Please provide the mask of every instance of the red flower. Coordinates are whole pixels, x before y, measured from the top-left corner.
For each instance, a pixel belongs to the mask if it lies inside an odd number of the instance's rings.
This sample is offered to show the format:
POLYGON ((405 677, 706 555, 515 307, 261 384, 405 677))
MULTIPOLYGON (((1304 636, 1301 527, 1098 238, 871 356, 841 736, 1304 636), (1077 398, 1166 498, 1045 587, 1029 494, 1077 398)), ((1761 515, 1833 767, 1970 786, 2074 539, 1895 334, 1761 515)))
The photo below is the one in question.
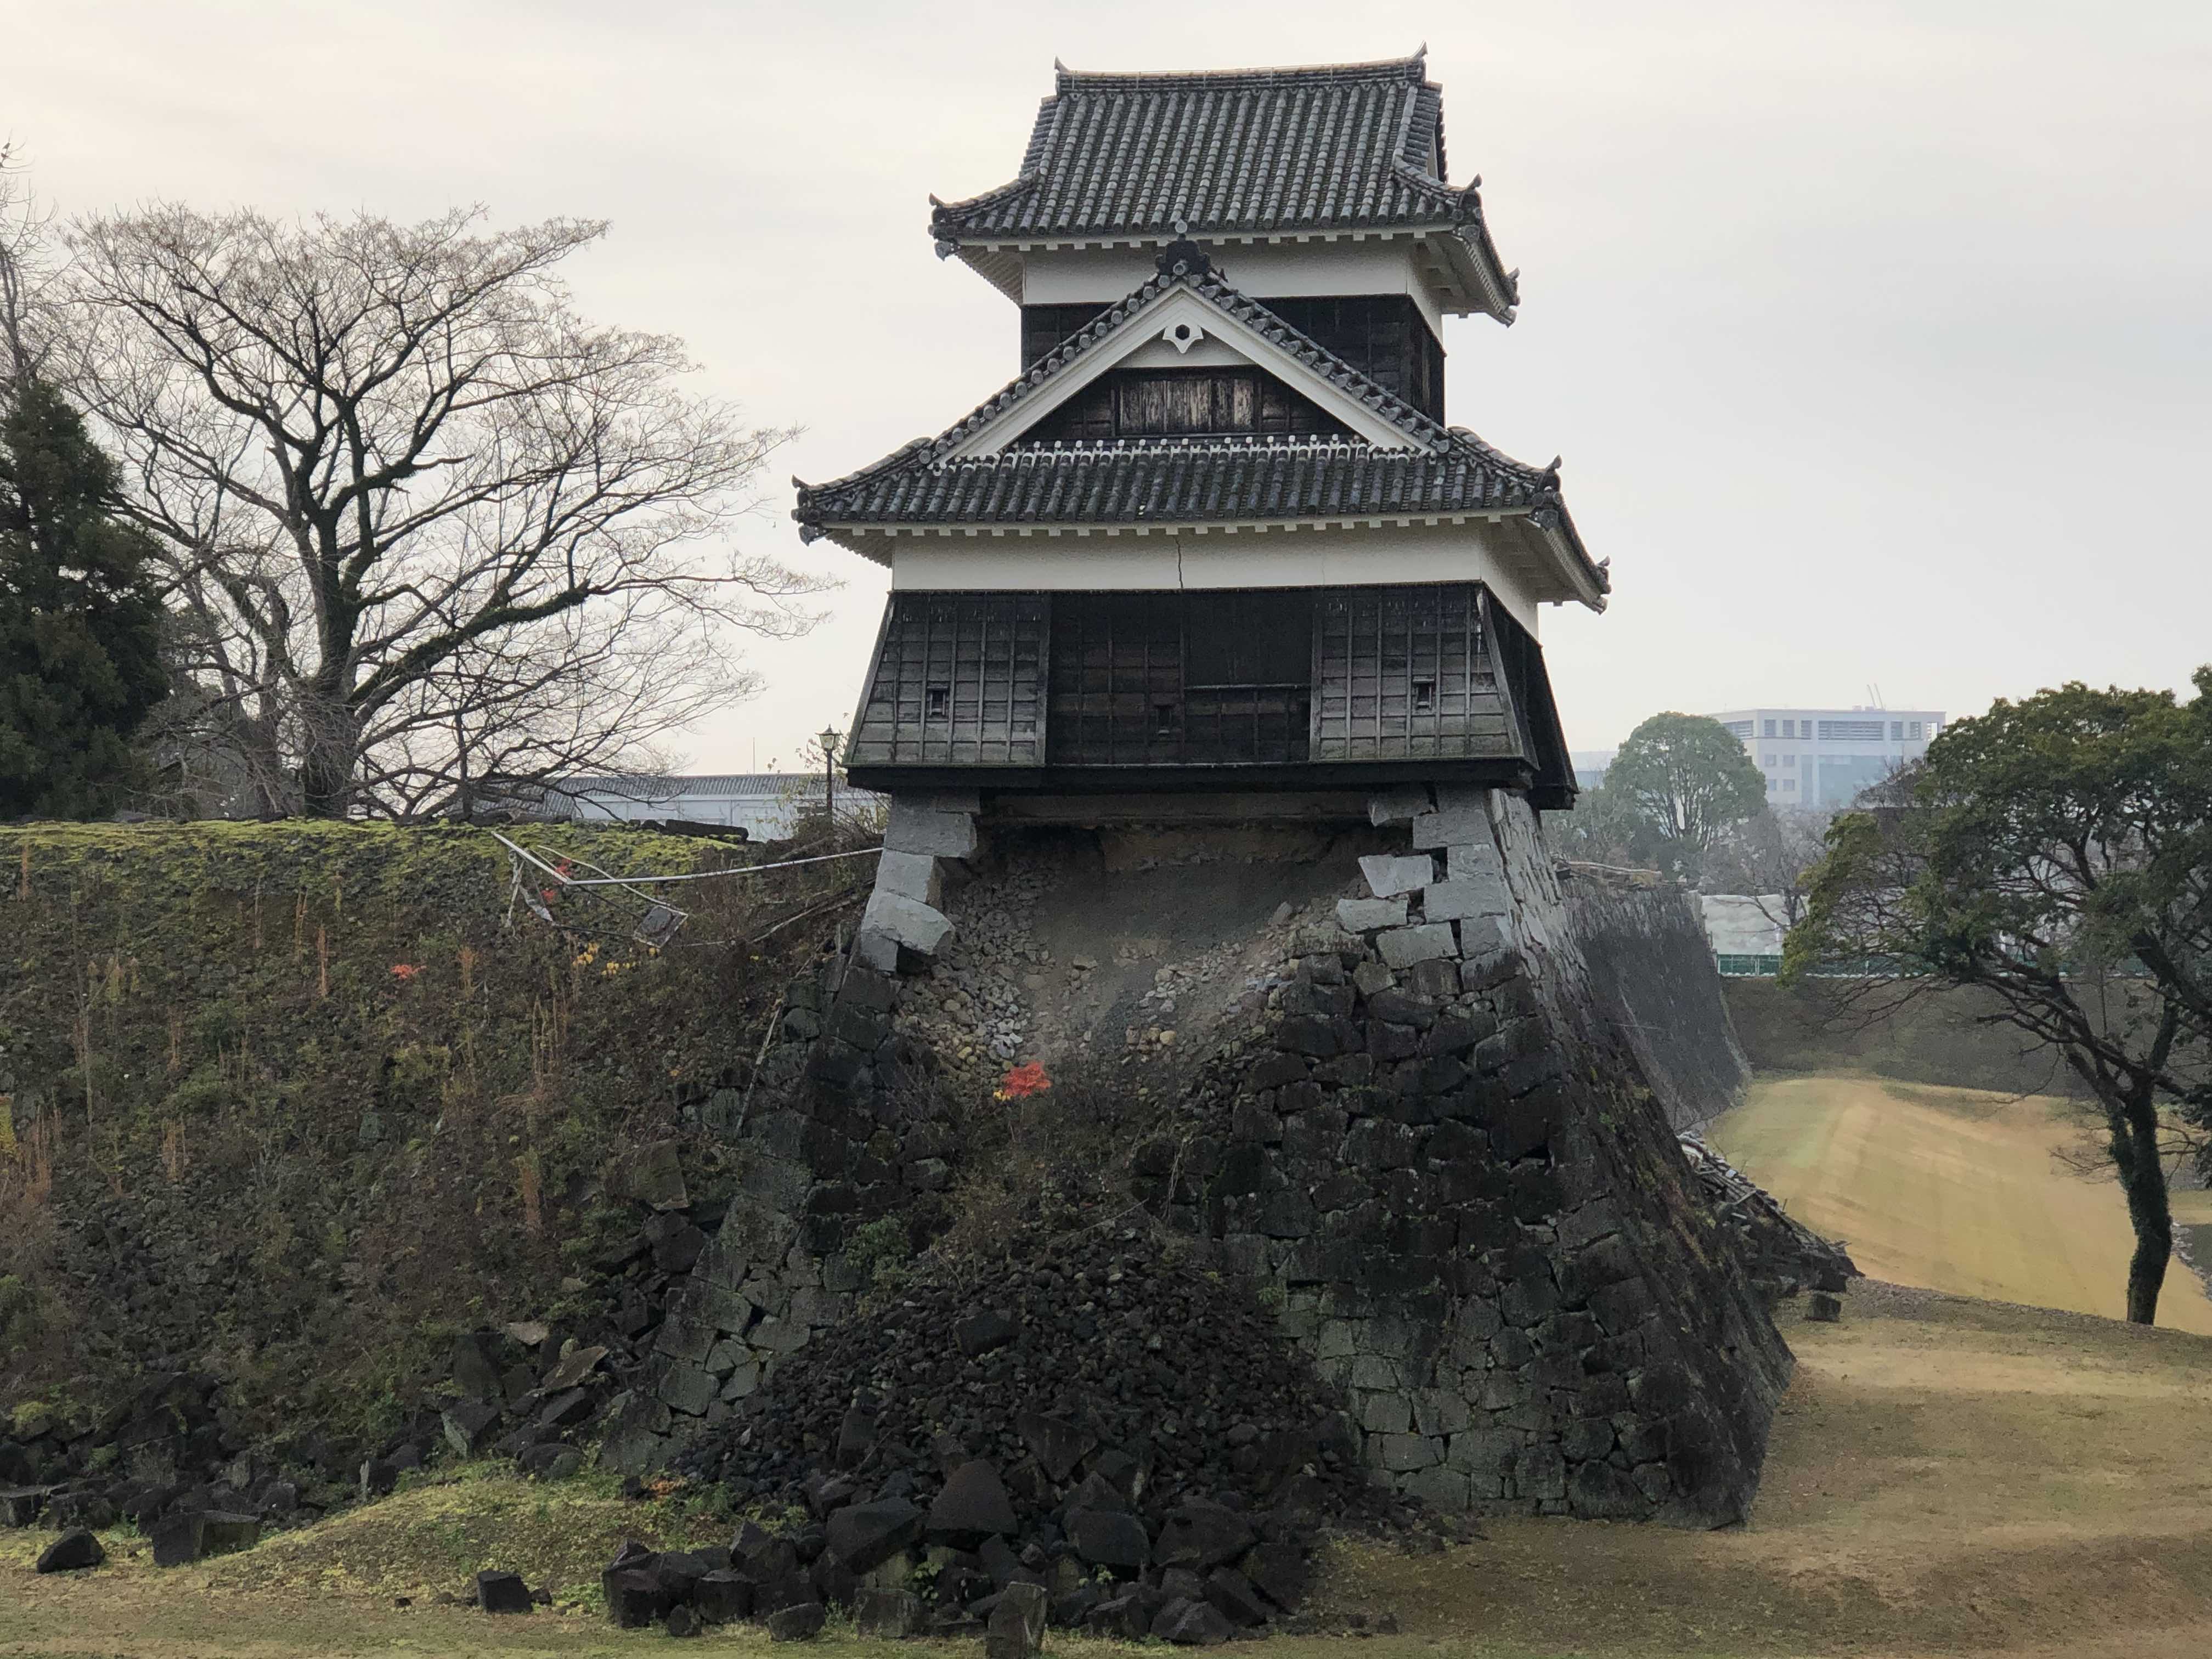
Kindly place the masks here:
POLYGON ((421 972, 420 965, 402 963, 393 965, 391 969, 392 975, 404 981, 410 981, 421 972))
POLYGON ((994 1097, 1000 1101, 1024 1097, 1052 1089, 1052 1081, 1040 1063, 1031 1062, 1010 1070, 1006 1073, 994 1097))

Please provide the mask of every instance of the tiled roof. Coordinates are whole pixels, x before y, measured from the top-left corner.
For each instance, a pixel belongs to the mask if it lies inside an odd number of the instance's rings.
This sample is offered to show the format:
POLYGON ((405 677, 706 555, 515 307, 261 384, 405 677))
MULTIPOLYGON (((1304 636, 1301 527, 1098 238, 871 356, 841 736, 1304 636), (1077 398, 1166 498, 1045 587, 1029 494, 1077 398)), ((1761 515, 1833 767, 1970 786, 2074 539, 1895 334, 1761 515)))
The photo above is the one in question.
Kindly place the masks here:
POLYGON ((1316 437, 1203 437, 1136 439, 1013 447, 993 454, 875 471, 848 483, 811 492, 802 519, 842 525, 1095 525, 1246 522, 1399 515, 1428 516, 1556 505, 1556 480, 1505 460, 1476 442, 1454 443, 1438 451, 1382 449, 1358 441, 1316 437))
POLYGON ((1445 182, 1440 88, 1426 79, 1425 58, 1419 57, 1360 65, 1191 74, 1097 75, 1059 69, 1054 94, 1042 100, 1019 174, 1012 182, 963 202, 934 204, 931 230, 941 244, 1139 236, 1265 234, 1360 228, 1437 228, 1460 235, 1512 305, 1512 278, 1499 268, 1474 188, 1445 182))
POLYGON ((1559 495, 1557 465, 1540 470, 1508 458, 1463 428, 1443 427, 1221 279, 1198 249, 1177 243, 1162 255, 1159 273, 935 439, 920 440, 848 477, 813 487, 794 479, 799 500, 793 514, 808 540, 831 526, 1091 525, 1247 522, 1525 510, 1540 528, 1558 530, 1600 592, 1608 580, 1583 549, 1559 495), (971 436, 1034 398, 1162 295, 1183 287, 1261 335, 1404 434, 1414 447, 1391 450, 1356 440, 1321 437, 1144 438, 1048 445, 1016 443, 988 455, 953 454, 971 436))

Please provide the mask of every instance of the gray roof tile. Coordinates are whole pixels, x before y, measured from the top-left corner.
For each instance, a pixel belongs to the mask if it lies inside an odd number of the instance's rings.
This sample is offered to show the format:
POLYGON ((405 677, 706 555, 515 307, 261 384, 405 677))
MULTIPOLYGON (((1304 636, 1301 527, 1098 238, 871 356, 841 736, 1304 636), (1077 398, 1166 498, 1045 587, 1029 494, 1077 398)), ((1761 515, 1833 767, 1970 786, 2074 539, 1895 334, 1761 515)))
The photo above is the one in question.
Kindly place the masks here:
POLYGON ((1426 79, 1424 57, 1364 64, 1190 74, 1091 74, 1059 69, 1054 94, 1043 100, 1017 179, 966 201, 934 204, 931 230, 940 244, 1139 236, 1274 234, 1322 230, 1431 228, 1458 235, 1511 306, 1515 281, 1499 264, 1475 188, 1446 183, 1440 88, 1426 79))
POLYGON ((1164 270, 936 438, 918 441, 849 477, 813 487, 794 479, 799 501, 793 514, 807 540, 832 526, 1088 525, 1275 521, 1348 517, 1426 516, 1500 509, 1526 511, 1542 526, 1558 526, 1601 592, 1608 580, 1583 550, 1559 495, 1557 464, 1540 469, 1511 459, 1465 429, 1440 425, 1222 279, 1196 248, 1178 243, 1160 257, 1164 270), (1415 447, 1389 450, 1358 440, 1323 437, 1144 438, 1048 445, 1018 443, 993 453, 960 459, 951 453, 978 431, 1039 394, 1164 293, 1180 285, 1249 326, 1400 429, 1415 447))

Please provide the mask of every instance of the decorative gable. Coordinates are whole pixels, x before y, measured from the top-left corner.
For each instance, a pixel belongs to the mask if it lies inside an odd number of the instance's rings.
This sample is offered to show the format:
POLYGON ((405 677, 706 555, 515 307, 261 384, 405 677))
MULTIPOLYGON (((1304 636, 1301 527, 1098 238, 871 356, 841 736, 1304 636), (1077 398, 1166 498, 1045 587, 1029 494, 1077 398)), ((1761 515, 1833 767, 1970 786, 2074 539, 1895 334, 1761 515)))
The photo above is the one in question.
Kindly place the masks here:
POLYGON ((1202 252, 1182 243, 1161 258, 1167 280, 1149 284, 1046 361, 1050 371, 948 450, 949 459, 969 459, 1053 438, 1272 432, 1350 435, 1386 451, 1423 447, 1419 427, 1426 418, 1352 372, 1253 303, 1224 303, 1235 291, 1213 278, 1202 252), (1154 422, 1123 418, 1133 408, 1158 410, 1154 422), (1246 424, 1211 424, 1217 409, 1224 420, 1245 419, 1246 424))

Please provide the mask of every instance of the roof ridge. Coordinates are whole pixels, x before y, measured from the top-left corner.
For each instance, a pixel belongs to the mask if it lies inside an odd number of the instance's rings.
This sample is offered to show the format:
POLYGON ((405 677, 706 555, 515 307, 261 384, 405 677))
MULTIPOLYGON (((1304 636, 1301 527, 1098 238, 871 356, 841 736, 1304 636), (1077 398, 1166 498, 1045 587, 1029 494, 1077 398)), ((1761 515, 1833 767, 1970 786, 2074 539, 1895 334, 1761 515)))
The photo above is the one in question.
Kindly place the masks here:
POLYGON ((1267 87, 1375 81, 1405 81, 1418 84, 1426 80, 1425 46, 1408 57, 1347 64, 1265 66, 1203 70, 1085 70, 1072 69, 1054 60, 1057 90, 1135 91, 1200 87, 1267 87))

